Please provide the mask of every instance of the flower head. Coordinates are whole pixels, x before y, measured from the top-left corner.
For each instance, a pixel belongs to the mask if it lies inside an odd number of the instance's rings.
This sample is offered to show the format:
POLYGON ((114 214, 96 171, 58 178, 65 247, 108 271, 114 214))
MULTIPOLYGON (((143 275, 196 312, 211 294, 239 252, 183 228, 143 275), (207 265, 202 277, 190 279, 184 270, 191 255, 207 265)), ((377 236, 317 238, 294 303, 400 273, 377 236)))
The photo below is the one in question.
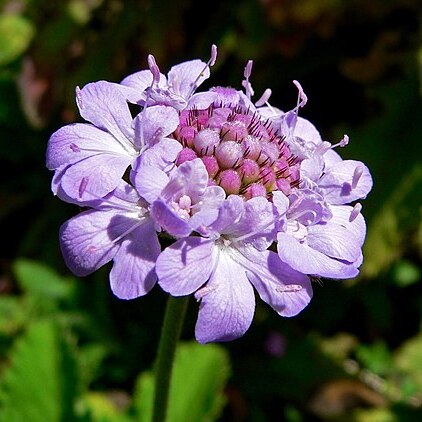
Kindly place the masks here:
POLYGON ((354 202, 366 197, 373 185, 369 169, 359 161, 342 159, 333 149, 346 146, 349 140, 346 134, 337 145, 324 141, 314 125, 299 115, 299 110, 307 104, 307 97, 298 81, 293 81, 298 90, 298 99, 294 108, 285 112, 269 104, 271 89, 266 89, 258 101, 253 102, 254 91, 251 83, 252 61, 246 62, 241 83, 245 91, 217 85, 207 91, 197 92, 202 82, 210 76, 210 68, 216 60, 216 47, 212 46, 209 63, 193 60, 173 66, 165 77, 161 72, 153 55, 148 56, 148 69, 128 76, 119 84, 101 81, 77 90, 77 100, 81 115, 88 122, 65 126, 51 136, 47 153, 47 166, 54 171, 53 190, 61 199, 90 207, 63 225, 60 233, 62 250, 67 264, 76 275, 83 276, 113 260, 110 278, 113 291, 119 298, 130 299, 147 293, 157 280, 162 289, 174 296, 193 295, 200 303, 195 336, 200 343, 232 340, 244 334, 251 324, 255 308, 255 292, 281 316, 290 317, 302 311, 312 298, 311 276, 348 279, 357 275, 363 259, 361 251, 366 231, 361 204, 354 202), (138 115, 131 116, 128 103, 138 104, 140 108, 138 115), (159 240, 164 237, 170 246, 163 248, 159 240))

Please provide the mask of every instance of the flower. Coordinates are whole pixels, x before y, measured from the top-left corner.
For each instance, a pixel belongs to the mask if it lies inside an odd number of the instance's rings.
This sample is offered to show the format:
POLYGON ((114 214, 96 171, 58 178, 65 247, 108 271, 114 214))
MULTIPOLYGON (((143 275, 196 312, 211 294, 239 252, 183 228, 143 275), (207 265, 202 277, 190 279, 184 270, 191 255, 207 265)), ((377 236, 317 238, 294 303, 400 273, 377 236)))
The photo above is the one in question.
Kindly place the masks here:
POLYGON ((119 84, 102 81, 77 89, 77 102, 82 116, 87 122, 64 126, 50 137, 47 153, 47 166, 55 172, 52 189, 60 198, 89 208, 65 223, 60 230, 61 247, 66 264, 77 276, 84 276, 113 260, 110 276, 112 291, 123 300, 145 295, 157 281, 163 290, 174 296, 194 295, 200 304, 195 332, 198 342, 228 341, 242 336, 251 324, 255 309, 255 292, 281 316, 291 317, 302 311, 312 299, 311 276, 339 279, 356 277, 363 260, 362 251, 366 230, 361 204, 354 201, 365 198, 373 186, 369 168, 359 161, 342 159, 333 149, 346 146, 349 140, 346 134, 337 145, 324 141, 314 125, 299 115, 299 110, 307 104, 307 97, 298 81, 293 81, 299 92, 296 107, 285 112, 269 104, 271 89, 266 89, 258 101, 252 102, 254 91, 251 84, 252 60, 245 65, 242 84, 244 92, 231 87, 215 86, 206 91, 196 91, 208 76, 218 53, 213 45, 208 63, 196 59, 173 66, 166 77, 161 73, 153 55, 148 56, 148 69, 129 75, 119 84), (138 114, 132 116, 127 103, 140 105, 138 114))
POLYGON ((166 136, 174 131, 178 123, 178 113, 173 107, 161 106, 150 107, 132 119, 124 91, 115 84, 101 80, 76 90, 77 102, 82 117, 92 123, 76 123, 62 127, 51 136, 47 149, 47 167, 55 172, 52 191, 62 199, 79 203, 104 197, 118 186, 125 172, 145 150, 164 141, 170 160, 175 158, 180 148, 174 141, 166 140, 166 136))
POLYGON ((225 201, 215 222, 210 226, 208 235, 203 237, 189 236, 179 240, 162 252, 157 260, 156 269, 160 286, 166 291, 175 296, 187 295, 193 293, 201 303, 195 331, 197 342, 228 341, 242 336, 250 326, 254 314, 255 302, 252 285, 257 290, 260 297, 282 316, 293 316, 300 312, 309 302, 312 296, 312 290, 309 278, 305 275, 292 269, 278 258, 277 254, 265 248, 273 241, 274 211, 272 204, 263 197, 253 198, 247 201, 235 195, 230 195, 225 201))
POLYGON ((86 276, 112 260, 113 264, 110 274, 110 282, 113 293, 121 299, 131 299, 144 295, 149 292, 157 280, 154 268, 156 259, 161 251, 160 245, 155 228, 155 223, 149 216, 145 201, 138 194, 133 187, 122 181, 118 187, 104 198, 92 204, 93 208, 81 213, 64 223, 60 230, 60 243, 65 262, 76 276, 86 276))

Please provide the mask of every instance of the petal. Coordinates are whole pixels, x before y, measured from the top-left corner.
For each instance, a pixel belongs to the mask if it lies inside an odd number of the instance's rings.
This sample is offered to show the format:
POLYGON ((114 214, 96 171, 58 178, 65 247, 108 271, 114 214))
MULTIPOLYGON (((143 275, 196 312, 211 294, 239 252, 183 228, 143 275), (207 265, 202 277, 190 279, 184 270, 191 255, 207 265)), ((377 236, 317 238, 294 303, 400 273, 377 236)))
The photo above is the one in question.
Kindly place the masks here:
POLYGON ((110 281, 112 290, 115 295, 121 299, 132 299, 147 294, 155 284, 157 277, 154 270, 156 260, 161 250, 160 244, 152 222, 150 222, 135 229, 122 243, 114 258, 114 263, 110 273, 110 281))
POLYGON ((359 257, 361 250, 361 246, 358 240, 348 228, 343 225, 337 224, 331 220, 324 224, 318 224, 308 227, 307 242, 310 247, 330 257, 350 262, 354 262, 359 257))
POLYGON ((191 96, 189 100, 188 105, 189 108, 206 109, 217 99, 218 95, 214 92, 201 92, 191 96))
POLYGON ((225 199, 225 193, 223 189, 219 186, 208 186, 205 191, 201 198, 201 205, 198 212, 197 212, 190 218, 189 223, 193 230, 195 230, 202 226, 206 227, 213 223, 217 218, 219 213, 219 209, 225 199))
MULTIPOLYGON (((137 103, 143 103, 146 98, 146 93, 144 92, 147 88, 151 87, 153 80, 153 76, 150 70, 141 70, 143 71, 136 72, 128 76, 121 81, 121 85, 133 88, 138 94, 138 96, 132 96, 128 99, 132 102, 137 103)), ((167 83, 166 78, 163 74, 160 73, 160 79, 158 85, 161 87, 165 87, 167 83)))
POLYGON ((174 163, 179 153, 182 149, 182 145, 178 141, 167 138, 164 138, 154 145, 150 147, 139 156, 137 160, 137 166, 139 162, 139 164, 146 165, 159 168, 164 171, 168 171, 169 168, 173 166, 174 168, 174 163))
POLYGON ((125 171, 130 164, 131 158, 127 156, 119 156, 107 154, 99 154, 87 158, 68 167, 64 172, 61 178, 61 187, 65 193, 70 197, 77 200, 88 200, 101 198, 113 190, 118 186, 125 171))
POLYGON ((119 155, 128 155, 127 151, 121 146, 115 138, 108 133, 90 124, 78 123, 65 126, 56 131, 49 139, 46 156, 46 166, 51 170, 66 164, 72 164, 90 156, 102 153, 111 153, 119 155))
POLYGON ((188 61, 179 64, 172 67, 168 73, 168 84, 172 89, 174 93, 180 95, 186 99, 188 99, 199 85, 210 76, 210 70, 207 64, 198 59, 194 60, 188 61))
POLYGON ((160 198, 159 198, 152 203, 150 211, 151 215, 155 222, 159 224, 166 232, 175 237, 184 237, 189 236, 193 230, 188 221, 185 220, 175 212, 171 206, 160 198))
POLYGON ((174 108, 167 106, 157 105, 148 107, 145 109, 135 117, 134 122, 136 136, 136 140, 135 144, 139 147, 149 146, 153 146, 163 138, 175 131, 179 123, 179 117, 177 112, 174 108))
POLYGON ((340 261, 329 257, 304 243, 300 243, 297 239, 285 233, 278 233, 277 238, 278 243, 277 248, 280 259, 294 269, 305 274, 317 275, 330 278, 354 278, 359 272, 354 264, 340 261))
POLYGON ((362 246, 364 242, 366 234, 366 224, 363 215, 359 213, 352 222, 349 221, 350 215, 353 209, 353 206, 340 205, 338 206, 331 206, 330 209, 332 213, 332 219, 330 220, 334 223, 339 224, 347 228, 353 235, 358 241, 360 246, 362 246))
POLYGON ((319 187, 323 189, 325 198, 327 202, 338 205, 349 203, 361 198, 365 198, 372 188, 372 178, 368 169, 362 162, 351 160, 345 160, 334 164, 334 165, 325 170, 325 174, 318 183, 319 187), (357 183, 353 187, 353 180, 355 172, 359 167, 362 173, 359 179, 358 177, 357 183))
POLYGON ((228 229, 226 231, 232 238, 248 236, 245 241, 250 244, 252 244, 259 250, 265 250, 275 239, 276 234, 275 229, 275 209, 272 203, 270 203, 265 197, 255 197, 245 202, 244 207, 244 211, 239 221, 228 229))
POLYGON ((168 176, 164 172, 158 168, 146 165, 138 164, 136 170, 132 173, 131 178, 138 192, 144 199, 150 203, 154 202, 160 195, 162 191, 167 184, 169 180, 168 176))
POLYGON ((126 147, 130 148, 135 135, 132 126, 132 118, 128 106, 126 97, 120 88, 118 84, 102 81, 86 84, 82 89, 78 88, 76 92, 77 98, 77 103, 82 117, 101 129, 108 131, 111 134, 126 147))
POLYGON ((197 292, 196 297, 201 299, 199 314, 195 329, 196 340, 200 343, 206 343, 216 341, 228 341, 233 340, 243 335, 249 327, 253 318, 255 307, 255 301, 253 289, 245 274, 245 269, 234 261, 226 254, 226 253, 221 252, 216 263, 215 270, 203 291, 197 292))
POLYGON ((66 264, 73 273, 78 276, 86 276, 99 268, 111 260, 116 253, 119 247, 110 236, 109 228, 112 218, 116 215, 115 212, 103 212, 91 210, 82 213, 64 223, 60 229, 60 244, 63 256, 66 264))
POLYGON ((216 220, 210 227, 210 231, 212 231, 220 234, 230 229, 231 226, 239 221, 244 211, 244 207, 245 201, 237 195, 231 195, 224 201, 220 208, 218 216, 216 220))
POLYGON ((309 303, 313 295, 311 283, 307 276, 299 272, 294 270, 282 261, 275 252, 269 251, 258 252, 249 247, 248 260, 246 264, 248 269, 247 276, 258 292, 262 300, 269 304, 279 315, 287 317, 295 316, 305 308, 309 303))
POLYGON ((202 286, 208 279, 211 273, 213 266, 213 256, 214 242, 200 237, 189 237, 184 239, 179 240, 164 250, 159 256, 156 263, 156 272, 158 276, 160 286, 167 292, 175 296, 181 296, 191 294, 202 286))

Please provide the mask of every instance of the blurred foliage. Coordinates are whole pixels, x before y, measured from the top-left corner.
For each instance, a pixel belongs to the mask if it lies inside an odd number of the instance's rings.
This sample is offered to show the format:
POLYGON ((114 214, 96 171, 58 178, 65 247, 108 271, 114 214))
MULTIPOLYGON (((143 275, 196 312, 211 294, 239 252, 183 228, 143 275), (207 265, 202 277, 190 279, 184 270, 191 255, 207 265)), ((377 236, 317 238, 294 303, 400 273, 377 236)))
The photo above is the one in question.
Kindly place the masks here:
POLYGON ((309 421, 393 422, 422 421, 422 104, 421 97, 422 53, 421 30, 422 4, 411 0, 323 0, 237 0, 231 1, 153 0, 0 0, 0 222, 2 230, 0 261, 0 421, 67 421, 124 422, 146 420, 151 404, 154 359, 166 297, 157 286, 147 297, 127 302, 113 298, 107 284, 107 268, 83 280, 70 276, 61 259, 57 236, 59 225, 79 210, 51 196, 51 175, 44 167, 45 146, 51 133, 62 125, 79 120, 74 100, 75 86, 102 79, 117 82, 130 73, 145 67, 147 54, 153 53, 164 74, 175 63, 197 57, 207 60, 212 42, 218 45, 219 57, 204 88, 217 84, 239 87, 246 60, 255 60, 251 81, 258 97, 269 86, 272 90, 271 104, 288 109, 297 101, 292 79, 299 79, 310 99, 302 114, 314 122, 326 140, 336 140, 348 133, 352 142, 340 152, 343 157, 365 161, 374 176, 374 190, 362 204, 368 227, 361 275, 356 280, 315 282, 315 296, 307 309, 294 319, 283 319, 258 301, 254 323, 244 338, 227 344, 200 346, 191 342, 198 306, 191 302, 176 363, 169 421, 309 421))

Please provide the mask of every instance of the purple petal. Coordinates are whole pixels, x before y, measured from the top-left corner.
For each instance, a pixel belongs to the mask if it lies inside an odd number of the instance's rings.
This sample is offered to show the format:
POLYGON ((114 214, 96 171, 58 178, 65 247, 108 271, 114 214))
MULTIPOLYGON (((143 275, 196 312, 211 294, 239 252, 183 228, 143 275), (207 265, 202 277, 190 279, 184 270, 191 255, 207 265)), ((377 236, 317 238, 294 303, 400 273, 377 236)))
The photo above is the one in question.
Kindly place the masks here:
POLYGON ((131 147, 131 142, 134 138, 134 132, 132 126, 132 118, 128 106, 126 97, 118 85, 118 84, 103 81, 86 84, 82 89, 77 89, 77 101, 81 116, 92 123, 99 128, 107 131, 111 134, 123 145, 129 148, 131 147))
POLYGON ((213 253, 214 245, 213 241, 198 237, 189 237, 180 240, 165 249, 159 256, 156 263, 156 272, 158 276, 160 286, 167 292, 175 296, 181 296, 191 294, 202 286, 208 279, 211 273, 213 266, 213 253))
POLYGON ((91 210, 82 213, 64 223, 60 229, 60 244, 64 259, 66 264, 73 273, 78 276, 86 276, 99 268, 111 260, 117 252, 119 245, 113 242, 113 238, 110 237, 109 226, 113 217, 117 214, 111 211, 105 212, 91 210))
POLYGON ((112 153, 118 155, 128 155, 128 153, 118 142, 115 138, 108 133, 90 124, 70 124, 59 129, 51 136, 47 146, 46 163, 47 167, 51 170, 66 164, 72 164, 90 156, 105 153, 112 153))
POLYGON ((318 183, 319 187, 324 190, 325 198, 329 203, 339 205, 349 203, 361 198, 365 198, 372 188, 372 178, 367 167, 362 162, 351 160, 346 160, 337 163, 325 170, 325 174, 318 183), (357 172, 359 172, 360 176, 356 177, 357 172))
POLYGON ((330 257, 350 262, 354 262, 359 257, 361 250, 361 246, 358 240, 348 228, 342 225, 336 223, 331 220, 324 224, 318 224, 308 227, 307 242, 310 247, 330 257))
POLYGON ((61 177, 61 187, 65 193, 70 197, 77 200, 88 200, 101 198, 113 190, 118 186, 125 171, 130 164, 131 158, 127 156, 121 156, 105 154, 100 154, 87 158, 68 167, 61 177))
POLYGON ((177 111, 172 107, 160 105, 152 106, 145 109, 135 117, 134 121, 136 136, 136 145, 139 147, 149 146, 150 147, 154 145, 163 138, 175 131, 179 123, 179 117, 177 111))
POLYGON ((154 270, 156 260, 161 250, 160 244, 152 223, 150 222, 135 229, 122 243, 114 258, 114 263, 110 275, 110 281, 112 290, 115 295, 121 299, 132 299, 147 294, 155 284, 157 277, 154 270))
POLYGON ((186 99, 188 99, 193 93, 196 87, 197 87, 210 76, 210 69, 205 63, 198 59, 178 64, 172 67, 168 73, 168 84, 174 93, 180 95, 186 99))
POLYGON ((189 108, 206 109, 216 100, 218 96, 215 92, 201 92, 193 95, 192 96, 189 100, 188 104, 189 108))
POLYGON ((141 165, 137 164, 137 168, 132 174, 131 178, 138 192, 144 199, 150 203, 154 202, 160 195, 162 191, 169 181, 169 179, 165 172, 158 168, 146 165, 141 165))
POLYGON ((329 257, 304 243, 301 243, 293 237, 285 233, 278 233, 277 238, 278 243, 277 248, 280 259, 294 269, 305 274, 317 275, 330 278, 354 278, 359 272, 354 264, 340 261, 329 257))
POLYGON ((164 201, 160 198, 152 203, 150 211, 151 215, 155 222, 159 224, 166 232, 175 237, 184 237, 189 236, 193 230, 188 221, 185 220, 174 211, 170 204, 164 201))
POLYGON ((255 197, 245 202, 244 207, 244 211, 239 221, 225 231, 232 237, 242 237, 247 236, 246 242, 252 245, 259 250, 265 250, 275 239, 275 228, 274 224, 275 220, 275 209, 272 203, 263 197, 255 197))
POLYGON ((258 292, 262 300, 269 304, 279 315, 287 317, 295 316, 305 308, 309 303, 312 297, 312 287, 309 278, 305 275, 294 270, 282 261, 275 252, 269 251, 257 252, 256 250, 249 253, 247 257, 249 258, 246 264, 248 270, 247 276, 258 292))
POLYGON ((196 338, 199 343, 206 343, 216 341, 229 341, 237 338, 243 335, 249 327, 253 318, 255 307, 255 301, 253 289, 245 274, 245 269, 234 261, 223 252, 221 252, 216 263, 216 267, 209 281, 205 287, 197 292, 196 297, 201 299, 200 308, 196 325, 195 332, 196 338))
POLYGON ((225 199, 225 192, 221 187, 217 186, 208 186, 205 191, 201 198, 201 202, 202 204, 198 212, 197 212, 190 218, 189 225, 195 230, 202 226, 207 227, 215 221, 219 214, 219 209, 225 199))
POLYGON ((164 138, 156 144, 146 150, 140 155, 136 161, 136 165, 144 165, 149 166, 156 167, 164 171, 168 171, 169 167, 174 166, 174 163, 179 153, 182 149, 182 145, 178 141, 166 138, 164 138))
POLYGON ((218 217, 214 223, 210 227, 210 231, 218 233, 222 233, 229 229, 232 225, 238 222, 242 215, 244 211, 244 205, 245 203, 242 198, 236 195, 231 195, 224 201, 220 208, 219 212, 218 217))
MULTIPOLYGON (((142 103, 146 100, 146 95, 145 90, 151 86, 153 81, 153 76, 150 70, 143 70, 132 74, 128 76, 121 81, 121 85, 133 88, 138 94, 138 96, 130 96, 129 101, 136 103, 142 103)), ((167 83, 166 78, 163 74, 160 74, 160 79, 158 85, 161 87, 165 87, 167 83)))
POLYGON ((343 226, 347 228, 357 240, 360 246, 362 246, 364 242, 366 234, 366 224, 363 215, 359 213, 351 223, 349 219, 353 208, 353 206, 340 205, 338 206, 331 206, 330 208, 332 212, 332 222, 343 226))

